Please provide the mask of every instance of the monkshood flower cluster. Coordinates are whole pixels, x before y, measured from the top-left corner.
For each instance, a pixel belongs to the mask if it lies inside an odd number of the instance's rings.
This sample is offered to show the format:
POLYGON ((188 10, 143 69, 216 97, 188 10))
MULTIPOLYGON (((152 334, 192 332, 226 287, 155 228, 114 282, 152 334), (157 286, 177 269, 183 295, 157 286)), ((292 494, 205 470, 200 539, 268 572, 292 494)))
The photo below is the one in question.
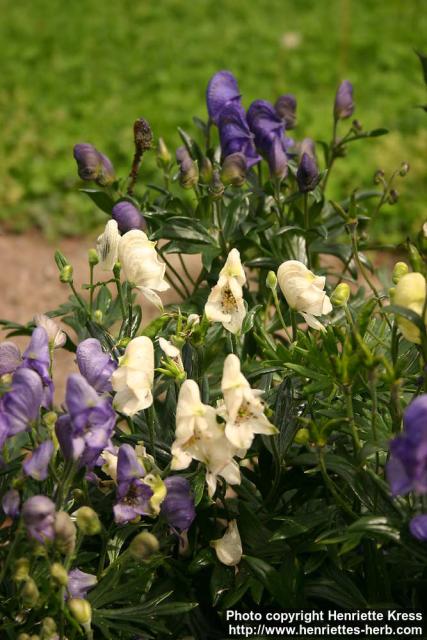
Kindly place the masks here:
POLYGON ((60 251, 55 254, 60 280, 69 291, 68 301, 23 325, 0 321, 9 333, 0 346, 0 594, 7 607, 0 611, 0 636, 20 640, 173 638, 197 640, 228 635, 223 612, 235 608, 312 609, 377 607, 379 602, 398 608, 421 607, 426 564, 427 422, 427 228, 406 243, 408 262, 398 261, 391 274, 377 278, 367 255, 369 219, 398 200, 396 182, 409 171, 405 162, 390 176, 380 169, 374 176, 375 189, 355 188, 331 201, 328 190, 333 168, 356 140, 381 136, 385 130, 366 131, 356 120, 342 131, 355 109, 352 84, 342 81, 331 105, 331 139, 316 146, 310 137, 298 137, 296 96, 286 92, 273 103, 258 96, 245 108, 236 77, 223 69, 210 78, 206 92, 207 120, 195 119, 198 131, 194 137, 181 129, 175 156, 159 138, 156 158, 163 182, 145 185, 144 162, 153 147, 153 133, 143 117, 134 122, 134 149, 127 178, 120 177, 107 157, 88 142, 74 146, 78 177, 92 188, 82 190, 109 218, 88 256, 88 279, 79 289, 71 265, 60 251), (73 354, 75 366, 63 385, 52 383, 60 365, 58 348, 73 354), (27 335, 22 354, 12 339, 27 335), (154 306, 158 315, 149 323, 146 315, 154 306))

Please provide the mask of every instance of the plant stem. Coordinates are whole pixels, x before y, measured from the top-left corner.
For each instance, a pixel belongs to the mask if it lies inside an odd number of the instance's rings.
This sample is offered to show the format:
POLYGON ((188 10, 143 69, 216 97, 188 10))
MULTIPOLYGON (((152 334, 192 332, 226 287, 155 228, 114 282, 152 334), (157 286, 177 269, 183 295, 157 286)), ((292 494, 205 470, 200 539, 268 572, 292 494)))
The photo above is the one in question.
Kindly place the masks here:
POLYGON ((178 256, 179 260, 184 272, 188 279, 194 287, 195 286, 195 282, 188 270, 185 262, 181 254, 179 252, 178 256))
POLYGON ((296 314, 295 310, 291 308, 290 311, 292 330, 292 340, 294 343, 297 339, 297 323, 296 314))
POLYGON ((92 318, 93 308, 94 288, 93 276, 94 272, 94 265, 90 263, 90 283, 89 304, 89 313, 91 318, 92 318))
POLYGON ((177 292, 182 298, 184 300, 190 296, 190 292, 182 278, 170 262, 165 256, 162 251, 161 255, 168 268, 179 282, 183 289, 180 288, 176 283, 171 280, 173 286, 177 292))
POLYGON ((306 233, 305 240, 305 245, 307 261, 307 266, 310 270, 311 266, 311 260, 309 248, 310 242, 308 237, 308 233, 310 225, 309 215, 308 202, 308 193, 304 193, 304 224, 306 233))
POLYGON ((353 439, 354 444, 357 454, 359 453, 362 447, 357 428, 354 417, 353 405, 352 394, 352 389, 351 385, 345 385, 344 388, 344 392, 346 399, 346 403, 347 415, 353 439))
MULTIPOLYGON (((290 343, 291 342, 292 342, 291 336, 290 336, 280 308, 280 303, 277 295, 277 291, 274 289, 272 292, 274 302, 276 310, 277 313, 282 326, 287 337, 290 343)), ((268 308, 267 306, 266 315, 268 315, 268 308)))
POLYGON ((338 505, 340 505, 342 509, 352 517, 357 519, 357 515, 345 501, 338 492, 333 481, 332 480, 329 475, 327 469, 324 459, 324 453, 322 447, 319 452, 319 460, 320 470, 325 483, 327 487, 333 496, 338 505))

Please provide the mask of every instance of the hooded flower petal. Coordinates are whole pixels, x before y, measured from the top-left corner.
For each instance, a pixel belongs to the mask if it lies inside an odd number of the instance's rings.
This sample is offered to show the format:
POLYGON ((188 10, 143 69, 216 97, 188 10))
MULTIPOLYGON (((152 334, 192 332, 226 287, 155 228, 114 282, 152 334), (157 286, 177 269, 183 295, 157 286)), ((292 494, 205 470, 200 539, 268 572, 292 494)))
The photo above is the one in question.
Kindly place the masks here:
POLYGON ((268 102, 264 100, 256 100, 250 106, 247 116, 249 127, 254 135, 256 148, 265 156, 268 161, 271 175, 281 178, 285 177, 287 173, 287 158, 286 151, 293 144, 292 141, 285 137, 284 121, 276 112, 273 106, 268 102))
POLYGON ((206 98, 208 113, 211 121, 218 125, 218 117, 224 107, 231 102, 239 102, 241 97, 236 79, 230 71, 223 70, 216 73, 209 81, 206 93, 206 98))
POLYGON ((0 376, 8 373, 12 373, 20 366, 21 362, 21 355, 19 349, 13 342, 5 341, 0 344, 0 376))
POLYGON ((34 317, 34 321, 37 327, 42 327, 46 331, 48 338, 48 342, 51 347, 56 349, 61 347, 65 344, 67 337, 64 331, 63 332, 55 321, 44 314, 38 314, 34 317))
POLYGON ((120 233, 124 234, 133 229, 144 229, 146 225, 143 215, 140 212, 131 202, 125 201, 121 201, 114 205, 112 212, 113 219, 117 222, 120 233))
POLYGON ((99 266, 104 271, 112 271, 115 264, 118 260, 120 236, 118 229, 118 225, 116 220, 109 220, 106 225, 103 234, 100 235, 97 240, 96 248, 99 260, 99 266))
POLYGON ((335 119, 344 119, 349 117, 353 114, 354 110, 353 93, 353 86, 348 80, 344 80, 339 86, 336 94, 334 106, 334 115, 335 119))
POLYGON ((35 495, 26 500, 22 509, 22 516, 30 536, 40 542, 44 542, 47 540, 51 540, 54 538, 55 504, 48 497, 41 495, 35 495))
POLYGON ((14 519, 19 515, 20 501, 20 497, 19 492, 15 489, 11 489, 4 494, 1 502, 2 508, 6 516, 14 519))
POLYGON ((0 406, 0 419, 7 428, 8 436, 30 429, 32 424, 38 419, 41 405, 43 401, 43 388, 40 376, 34 370, 23 368, 19 368, 13 375, 11 391, 7 392, 2 398, 0 406))
POLYGON ((86 598, 87 592, 98 583, 97 579, 95 575, 84 572, 77 568, 75 568, 68 573, 67 593, 70 598, 86 598))
POLYGON ((223 107, 219 115, 218 124, 222 155, 223 158, 235 153, 241 153, 246 157, 247 167, 249 168, 261 160, 256 151, 253 140, 253 136, 248 126, 245 110, 239 102, 231 102, 223 107))
POLYGON ((227 529, 222 538, 212 541, 211 544, 214 548, 219 561, 228 566, 234 566, 238 564, 242 557, 242 544, 236 521, 233 520, 229 522, 227 529))
POLYGON ((154 378, 154 348, 151 339, 145 336, 142 336, 132 339, 126 348, 125 355, 121 358, 119 366, 112 375, 111 380, 113 390, 117 392, 114 401, 114 405, 118 410, 126 415, 133 415, 139 411, 148 408, 153 403, 152 390, 154 378))
POLYGON ((46 440, 34 450, 30 457, 23 463, 23 468, 25 475, 30 476, 36 480, 42 481, 46 479, 48 475, 48 466, 54 451, 54 446, 52 440, 46 440))
POLYGON ((111 380, 112 373, 116 370, 117 366, 108 353, 104 352, 100 342, 94 338, 88 338, 79 344, 76 352, 77 362, 80 372, 94 389, 100 393, 112 391, 111 380))
POLYGON ((412 518, 410 522, 409 528, 412 536, 421 541, 427 541, 427 514, 421 514, 412 518))
POLYGON ((172 527, 180 531, 188 530, 192 523, 195 517, 194 499, 192 495, 190 485, 187 479, 181 476, 169 476, 165 481, 167 492, 166 496, 161 505, 161 513, 172 527))
POLYGON ((304 314, 309 314, 306 318, 307 322, 312 319, 308 316, 319 316, 328 314, 332 309, 332 305, 329 298, 323 289, 325 285, 325 278, 316 276, 301 262, 294 260, 283 262, 279 267, 277 275, 279 285, 290 307, 304 314))

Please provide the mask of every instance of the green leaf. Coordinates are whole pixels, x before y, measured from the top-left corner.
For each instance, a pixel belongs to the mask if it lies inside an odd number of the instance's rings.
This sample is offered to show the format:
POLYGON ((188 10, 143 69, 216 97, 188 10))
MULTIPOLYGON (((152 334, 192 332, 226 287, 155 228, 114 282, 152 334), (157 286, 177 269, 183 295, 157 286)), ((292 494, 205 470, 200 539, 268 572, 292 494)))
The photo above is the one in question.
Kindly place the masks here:
POLYGON ((113 199, 105 192, 100 190, 94 189, 81 189, 80 191, 86 194, 96 205, 100 209, 106 213, 111 214, 113 208, 115 203, 113 199))
POLYGON ((421 52, 416 50, 415 52, 419 59, 421 64, 424 80, 424 81, 427 85, 427 55, 421 52))
POLYGON ((255 320, 256 314, 257 314, 259 310, 263 308, 263 306, 259 304, 252 308, 246 315, 243 322, 242 327, 242 333, 244 334, 251 330, 253 328, 255 320))
POLYGON ((408 320, 416 326, 420 330, 421 334, 426 334, 426 328, 424 323, 420 315, 413 311, 404 307, 397 305, 389 305, 382 310, 386 313, 390 313, 394 314, 398 316, 402 316, 408 320))
POLYGON ((211 245, 215 244, 214 240, 207 230, 199 221, 192 218, 182 216, 170 217, 167 222, 163 225, 160 228, 153 236, 154 239, 177 239, 188 242, 188 241, 211 245))

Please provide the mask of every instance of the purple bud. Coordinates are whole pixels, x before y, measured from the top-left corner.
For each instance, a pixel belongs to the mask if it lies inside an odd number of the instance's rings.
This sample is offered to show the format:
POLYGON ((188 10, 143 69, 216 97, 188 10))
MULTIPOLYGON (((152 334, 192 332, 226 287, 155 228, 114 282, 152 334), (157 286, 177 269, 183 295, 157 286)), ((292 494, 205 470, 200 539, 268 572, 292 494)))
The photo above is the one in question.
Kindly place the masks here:
POLYGON ((353 95, 353 86, 348 80, 344 80, 339 86, 336 94, 334 106, 334 116, 335 120, 341 119, 345 119, 349 117, 353 114, 354 110, 353 95))
POLYGON ((76 568, 72 570, 68 573, 68 582, 67 586, 68 596, 72 598, 86 598, 87 593, 91 588, 97 584, 97 579, 95 575, 84 572, 76 568))
POLYGON ((50 440, 46 440, 34 450, 30 457, 23 463, 23 468, 25 475, 30 476, 36 480, 42 481, 46 479, 48 475, 48 468, 50 460, 53 454, 54 448, 53 442, 50 440))
POLYGON ((194 162, 186 146, 181 146, 176 151, 176 159, 180 169, 179 178, 180 185, 185 189, 189 189, 195 186, 198 182, 199 174, 197 163, 194 162))
POLYGON ((278 98, 275 104, 275 110, 278 115, 284 122, 286 129, 293 129, 296 124, 296 114, 297 102, 295 96, 292 94, 285 94, 278 98))
POLYGON ((220 113, 223 108, 231 102, 239 102, 241 97, 237 81, 231 72, 223 70, 216 73, 209 81, 206 92, 206 98, 208 113, 211 121, 217 124, 220 113))
POLYGON ((306 193, 315 189, 319 181, 319 175, 316 160, 306 153, 304 153, 300 161, 297 171, 296 178, 299 189, 301 193, 306 193))
POLYGON ((2 499, 2 508, 5 514, 9 517, 15 519, 19 514, 20 500, 20 496, 18 490, 12 489, 5 493, 2 499))
POLYGON ((88 338, 79 344, 76 352, 77 362, 80 372, 91 386, 99 393, 103 393, 112 391, 111 382, 111 376, 117 367, 117 365, 110 355, 103 350, 100 342, 94 338, 88 338))
POLYGON ((427 514, 422 514, 416 516, 411 519, 409 526, 410 531, 413 537, 421 541, 427 541, 427 514))
POLYGON ((12 373, 20 366, 21 362, 21 357, 20 352, 18 348, 14 343, 9 341, 6 341, 0 344, 0 376, 8 373, 12 373))
POLYGON ((146 224, 144 218, 137 208, 131 203, 127 201, 121 201, 114 205, 112 212, 113 219, 117 221, 119 230, 123 234, 133 229, 146 229, 146 224))
POLYGON ((236 187, 242 186, 246 180, 247 164, 246 159, 243 153, 238 152, 229 155, 224 159, 221 172, 221 180, 226 185, 230 184, 236 187))
POLYGON ((315 145, 314 141, 310 138, 308 138, 308 137, 303 139, 299 146, 299 154, 301 158, 304 153, 315 159, 316 157, 315 145))
POLYGON ((55 508, 55 504, 48 497, 41 495, 35 495, 25 501, 22 510, 22 516, 25 524, 31 537, 40 542, 44 542, 47 540, 53 540, 54 536, 55 508))
POLYGON ((81 179, 87 181, 94 181, 101 186, 107 186, 116 180, 114 168, 110 160, 103 154, 99 152, 93 145, 86 143, 81 143, 74 146, 74 157, 78 166, 78 174, 81 179))
POLYGON ((165 479, 165 483, 167 490, 167 494, 161 506, 161 513, 172 527, 180 531, 188 530, 196 516, 195 512, 194 499, 192 495, 190 485, 187 479, 181 476, 171 476, 165 479))

